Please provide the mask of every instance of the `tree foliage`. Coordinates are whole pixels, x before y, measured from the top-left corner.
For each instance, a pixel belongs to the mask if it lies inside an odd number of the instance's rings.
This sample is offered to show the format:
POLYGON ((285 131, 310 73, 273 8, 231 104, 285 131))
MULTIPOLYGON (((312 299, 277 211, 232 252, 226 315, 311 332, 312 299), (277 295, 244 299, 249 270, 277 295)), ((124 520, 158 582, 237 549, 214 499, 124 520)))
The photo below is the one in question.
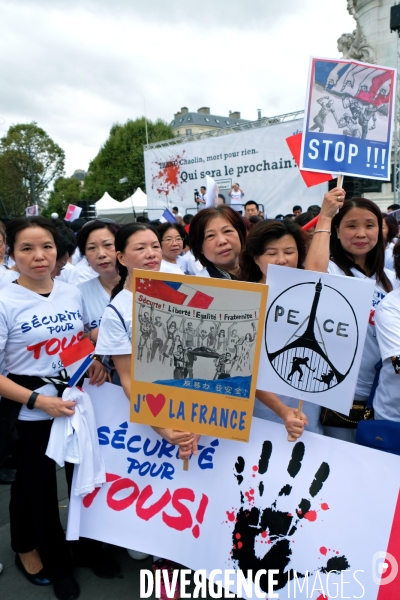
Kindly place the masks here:
MULTIPOLYGON (((89 166, 89 171, 86 177, 83 194, 83 198, 94 202, 99 200, 106 191, 114 198, 121 201, 133 193, 138 186, 145 190, 145 180, 143 147, 146 142, 145 120, 143 117, 135 120, 128 120, 124 125, 114 124, 111 129, 107 140, 89 166), (128 178, 128 183, 119 183, 119 179, 128 178)), ((169 125, 160 119, 155 122, 147 120, 148 136, 149 143, 170 139, 174 137, 173 131, 169 125)))
POLYGON ((22 181, 19 170, 10 158, 9 154, 0 154, 0 218, 24 215, 27 204, 27 190, 22 181))
POLYGON ((60 218, 64 218, 66 212, 69 204, 77 205, 77 204, 81 197, 81 185, 79 180, 73 177, 69 178, 61 177, 55 181, 53 190, 50 192, 47 207, 42 212, 43 216, 50 217, 52 213, 57 212, 60 218))
POLYGON ((34 123, 12 125, 5 136, 0 141, 0 155, 3 167, 7 169, 7 189, 3 189, 3 178, 0 179, 0 197, 5 197, 3 201, 13 214, 23 214, 25 210, 17 209, 21 203, 21 190, 24 189, 25 205, 45 202, 48 186, 54 179, 64 174, 65 153, 49 136, 46 132, 34 123))

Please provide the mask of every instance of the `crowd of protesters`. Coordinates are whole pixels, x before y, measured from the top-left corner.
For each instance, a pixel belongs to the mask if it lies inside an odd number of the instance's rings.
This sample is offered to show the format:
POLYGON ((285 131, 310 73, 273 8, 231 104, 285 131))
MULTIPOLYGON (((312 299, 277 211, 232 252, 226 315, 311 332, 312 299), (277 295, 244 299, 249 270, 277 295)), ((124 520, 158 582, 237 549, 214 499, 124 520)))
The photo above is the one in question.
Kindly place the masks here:
MULTIPOLYGON (((268 280, 268 265, 296 268, 374 280, 375 290, 354 400, 365 407, 375 378, 375 365, 382 359, 382 372, 375 399, 375 418, 400 421, 400 407, 397 376, 400 372, 400 243, 395 204, 382 214, 376 204, 364 198, 347 199, 344 189, 334 188, 324 196, 321 207, 312 205, 304 213, 301 206, 293 205, 292 213, 267 219, 255 200, 246 201, 242 214, 232 209, 221 193, 214 207, 203 208, 206 189, 198 197, 199 211, 194 215, 181 215, 174 206, 175 223, 132 223, 121 226, 109 219, 77 220, 71 225, 61 220, 40 217, 16 218, 0 228, 0 470, 0 483, 11 483, 10 517, 11 543, 17 567, 30 583, 40 586, 53 585, 55 596, 61 600, 72 600, 79 596, 79 587, 72 573, 75 566, 91 568, 98 577, 112 578, 120 575, 120 567, 106 552, 99 541, 82 538, 77 542, 66 542, 59 515, 55 462, 45 454, 54 418, 74 415, 75 402, 61 400, 60 362, 44 352, 34 359, 27 349, 44 343, 42 327, 28 325, 42 322, 51 311, 81 315, 71 329, 55 328, 51 337, 73 344, 79 333, 95 344, 98 358, 86 372, 91 384, 102 385, 106 380, 121 386, 130 399, 130 369, 132 353, 132 271, 136 269, 266 284, 268 280), (317 214, 320 218, 311 228, 303 229, 317 214)), ((296 399, 257 389, 254 412, 258 418, 283 423, 292 440, 299 438, 305 430, 355 443, 355 427, 330 426, 321 422, 321 407, 306 402, 300 415, 296 399)), ((193 432, 156 428, 158 434, 180 448, 180 457, 184 459, 197 452, 197 437, 193 432)), ((153 557, 153 569, 167 569, 171 575, 176 566, 166 558, 153 557)), ((128 554, 139 560, 148 556, 140 552, 140 540, 133 540, 128 554)), ((229 192, 230 200, 241 201, 243 192, 236 183, 229 192)), ((73 465, 65 469, 69 490, 72 482, 73 465)), ((180 597, 177 585, 173 597, 180 597)))

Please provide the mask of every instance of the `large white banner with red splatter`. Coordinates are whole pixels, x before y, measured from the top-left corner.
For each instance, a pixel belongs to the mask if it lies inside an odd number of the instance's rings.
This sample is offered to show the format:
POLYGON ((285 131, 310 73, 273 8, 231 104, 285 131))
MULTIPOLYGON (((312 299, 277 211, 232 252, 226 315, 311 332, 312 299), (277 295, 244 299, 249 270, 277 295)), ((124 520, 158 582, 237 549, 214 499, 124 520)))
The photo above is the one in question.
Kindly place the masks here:
MULTIPOLYGON (((257 129, 179 144, 150 149, 144 152, 145 164, 146 188, 149 208, 160 209, 167 205, 172 206, 177 205, 182 213, 187 207, 196 210, 194 195, 202 186, 206 186, 207 175, 215 180, 221 192, 229 203, 228 193, 233 183, 238 183, 245 195, 240 201, 240 205, 251 199, 263 204, 266 213, 270 218, 280 213, 286 214, 292 211, 293 206, 297 204, 303 205, 304 211, 310 204, 320 204, 327 187, 326 183, 310 188, 306 187, 285 140, 302 129, 302 120, 296 120, 257 129)), ((149 216, 153 218, 160 216, 155 212, 150 212, 149 216)))
MULTIPOLYGON (((68 528, 68 539, 75 539, 78 534, 171 559, 194 570, 205 569, 208 575, 215 569, 226 570, 252 570, 252 577, 266 569, 259 579, 261 590, 267 591, 268 573, 273 571, 274 591, 281 600, 289 598, 359 598, 384 600, 399 598, 400 579, 397 575, 397 563, 400 559, 398 498, 400 459, 396 456, 309 433, 295 444, 288 442, 285 428, 271 422, 254 419, 249 444, 206 437, 200 439, 199 455, 191 458, 189 472, 184 472, 175 448, 162 439, 148 426, 129 423, 129 403, 121 389, 106 383, 101 388, 85 386, 92 399, 96 415, 99 438, 106 465, 108 483, 82 500, 76 497, 71 499, 68 528)), ((257 597, 242 590, 243 598, 257 597)))

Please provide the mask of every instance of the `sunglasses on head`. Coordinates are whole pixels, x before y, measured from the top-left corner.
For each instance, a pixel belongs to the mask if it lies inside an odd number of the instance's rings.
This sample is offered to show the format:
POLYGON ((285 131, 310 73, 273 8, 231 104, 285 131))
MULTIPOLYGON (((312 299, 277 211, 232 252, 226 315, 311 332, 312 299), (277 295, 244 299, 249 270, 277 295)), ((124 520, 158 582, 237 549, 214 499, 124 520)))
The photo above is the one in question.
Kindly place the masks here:
POLYGON ((115 224, 115 221, 111 219, 104 218, 100 218, 98 219, 94 219, 87 222, 83 225, 81 229, 83 229, 87 226, 93 223, 99 222, 102 223, 111 224, 115 224))

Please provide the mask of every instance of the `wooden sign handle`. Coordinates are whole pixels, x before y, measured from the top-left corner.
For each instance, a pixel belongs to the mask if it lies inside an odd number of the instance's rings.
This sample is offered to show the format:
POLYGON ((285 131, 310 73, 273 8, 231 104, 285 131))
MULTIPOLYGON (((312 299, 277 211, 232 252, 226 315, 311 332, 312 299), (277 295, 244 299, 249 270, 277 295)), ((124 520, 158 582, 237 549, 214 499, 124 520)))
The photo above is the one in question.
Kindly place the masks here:
POLYGON ((184 459, 183 462, 183 469, 184 471, 188 471, 189 467, 189 459, 184 459))
MULTIPOLYGON (((302 413, 303 404, 304 402, 303 400, 299 400, 299 402, 297 412, 297 418, 300 418, 302 413)), ((287 436, 288 441, 292 442, 296 441, 297 438, 295 438, 289 434, 288 433, 288 438, 287 436)))

